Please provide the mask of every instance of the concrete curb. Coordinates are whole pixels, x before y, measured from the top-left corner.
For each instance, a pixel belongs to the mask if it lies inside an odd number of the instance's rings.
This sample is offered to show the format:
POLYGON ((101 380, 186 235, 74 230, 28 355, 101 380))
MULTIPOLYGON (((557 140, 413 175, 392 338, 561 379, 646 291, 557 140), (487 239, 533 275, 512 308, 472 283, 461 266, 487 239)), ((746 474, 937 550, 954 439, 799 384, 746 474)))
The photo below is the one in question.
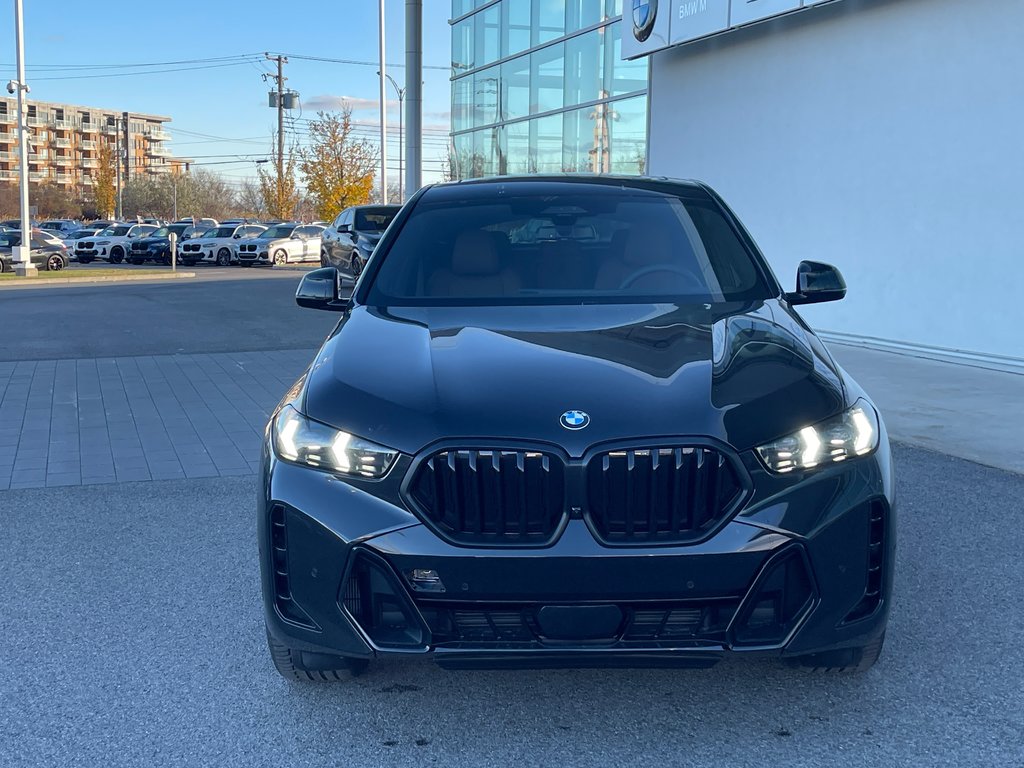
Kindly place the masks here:
POLYGON ((141 274, 137 275, 127 274, 123 276, 109 276, 54 278, 27 278, 16 281, 0 281, 0 290, 11 289, 26 289, 58 285, 67 285, 101 283, 114 283, 155 280, 171 280, 193 278, 197 276, 195 272, 179 272, 141 274))

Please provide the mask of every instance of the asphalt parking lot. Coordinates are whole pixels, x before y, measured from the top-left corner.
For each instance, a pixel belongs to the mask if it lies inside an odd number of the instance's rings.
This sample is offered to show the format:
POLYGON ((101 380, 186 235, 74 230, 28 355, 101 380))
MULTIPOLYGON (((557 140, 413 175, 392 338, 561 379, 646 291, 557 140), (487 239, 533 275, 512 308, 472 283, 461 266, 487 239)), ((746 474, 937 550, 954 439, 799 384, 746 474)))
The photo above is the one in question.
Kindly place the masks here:
MULTIPOLYGON (((887 647, 878 666, 863 676, 812 676, 762 662, 731 662, 703 671, 446 672, 421 661, 372 666, 366 675, 338 685, 290 685, 276 674, 264 648, 250 474, 104 483, 0 491, 0 581, 0 765, 438 765, 1024 766, 1023 612, 1024 564, 1021 559, 1024 477, 908 446, 897 446, 899 565, 887 647)), ((20 330, 2 340, 0 361, 33 361, 46 370, 68 360, 136 359, 139 372, 156 356, 293 355, 295 363, 331 329, 331 315, 295 309, 291 297, 299 274, 210 271, 210 276, 180 284, 76 287, 0 292, 0 324, 20 330)))

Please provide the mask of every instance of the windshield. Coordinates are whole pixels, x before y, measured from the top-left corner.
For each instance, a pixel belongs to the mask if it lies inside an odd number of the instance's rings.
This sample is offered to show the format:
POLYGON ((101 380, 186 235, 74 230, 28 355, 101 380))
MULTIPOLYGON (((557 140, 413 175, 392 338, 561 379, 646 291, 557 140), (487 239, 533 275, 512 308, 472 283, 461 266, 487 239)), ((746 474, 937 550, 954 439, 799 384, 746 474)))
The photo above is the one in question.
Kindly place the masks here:
POLYGON ((130 227, 108 227, 100 232, 98 236, 107 237, 119 237, 126 236, 129 231, 130 227))
POLYGON ((634 303, 654 301, 714 302, 762 299, 771 296, 760 268, 716 203, 704 196, 682 197, 643 190, 607 187, 564 193, 566 185, 555 185, 553 194, 516 194, 506 188, 499 194, 454 200, 448 195, 422 198, 385 254, 367 299, 375 305, 492 305, 598 303, 634 303))
POLYGON ((155 237, 168 237, 170 230, 168 227, 160 227, 146 236, 157 238, 155 237))
POLYGON ((363 232, 381 232, 385 230, 397 214, 400 209, 397 205, 388 207, 366 208, 357 210, 355 216, 355 224, 354 229, 363 232))
POLYGON ((295 226, 273 226, 258 235, 261 238, 267 239, 286 238, 291 236, 295 229, 295 226))
POLYGON ((232 237, 236 229, 233 225, 227 227, 223 227, 212 229, 205 234, 204 237, 215 238, 228 238, 232 237))
POLYGON ((0 248, 12 248, 20 244, 21 241, 20 232, 14 231, 12 232, 0 233, 0 248))
POLYGON ((176 234, 179 238, 187 231, 191 229, 191 225, 179 224, 163 228, 158 233, 154 233, 154 236, 167 236, 171 233, 176 234))
POLYGON ((64 228, 66 222, 60 221, 48 221, 43 223, 40 227, 42 229, 55 229, 59 230, 64 228))

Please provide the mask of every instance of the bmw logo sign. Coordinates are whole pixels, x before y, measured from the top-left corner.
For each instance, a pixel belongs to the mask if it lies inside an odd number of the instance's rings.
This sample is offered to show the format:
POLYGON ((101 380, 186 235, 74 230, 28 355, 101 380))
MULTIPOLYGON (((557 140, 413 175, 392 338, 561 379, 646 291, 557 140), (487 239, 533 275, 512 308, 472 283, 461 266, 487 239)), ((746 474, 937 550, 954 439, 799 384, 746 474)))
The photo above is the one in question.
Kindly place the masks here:
POLYGON ((640 42, 645 42, 650 36, 654 28, 658 7, 658 0, 632 0, 633 35, 640 42))
POLYGON ((579 410, 569 410, 562 414, 560 418, 560 422, 563 427, 570 430, 579 430, 587 427, 590 422, 590 418, 588 414, 579 410))

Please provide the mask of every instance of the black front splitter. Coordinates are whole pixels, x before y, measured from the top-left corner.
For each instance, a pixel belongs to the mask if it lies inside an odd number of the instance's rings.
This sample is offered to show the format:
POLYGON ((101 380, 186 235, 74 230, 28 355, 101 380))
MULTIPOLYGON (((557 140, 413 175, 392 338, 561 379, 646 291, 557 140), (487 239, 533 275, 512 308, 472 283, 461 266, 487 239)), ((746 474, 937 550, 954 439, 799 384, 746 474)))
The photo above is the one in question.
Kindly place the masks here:
POLYGON ((448 650, 439 648, 433 653, 433 659, 440 667, 450 670, 525 669, 658 669, 665 668, 688 669, 708 669, 723 659, 723 653, 711 651, 688 651, 684 653, 646 650, 641 652, 618 651, 566 652, 557 650, 520 652, 492 652, 448 650))

